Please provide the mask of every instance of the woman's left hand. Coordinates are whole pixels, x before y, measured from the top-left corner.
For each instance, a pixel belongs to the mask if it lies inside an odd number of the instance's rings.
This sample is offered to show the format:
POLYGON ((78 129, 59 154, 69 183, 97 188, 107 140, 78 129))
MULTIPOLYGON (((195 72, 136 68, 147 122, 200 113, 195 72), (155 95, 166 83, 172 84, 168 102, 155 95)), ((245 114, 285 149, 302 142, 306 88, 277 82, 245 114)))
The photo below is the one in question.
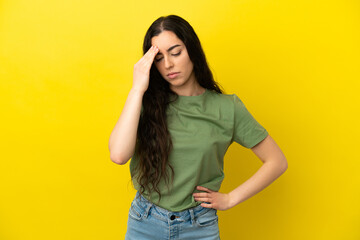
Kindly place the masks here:
POLYGON ((197 190, 204 191, 206 192, 198 193, 193 193, 193 198, 194 196, 195 201, 202 201, 201 206, 208 208, 212 208, 220 210, 226 210, 232 207, 231 204, 231 200, 229 194, 222 193, 210 190, 210 189, 201 186, 197 186, 197 190))

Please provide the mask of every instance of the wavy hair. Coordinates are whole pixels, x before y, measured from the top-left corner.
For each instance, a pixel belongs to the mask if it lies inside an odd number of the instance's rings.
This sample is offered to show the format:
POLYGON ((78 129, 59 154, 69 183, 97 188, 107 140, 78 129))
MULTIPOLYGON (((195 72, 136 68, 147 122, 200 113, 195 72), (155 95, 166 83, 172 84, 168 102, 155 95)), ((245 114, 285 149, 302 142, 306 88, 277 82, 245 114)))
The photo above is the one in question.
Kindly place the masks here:
MULTIPOLYGON (((173 168, 169 162, 169 155, 173 147, 171 136, 168 129, 166 119, 166 110, 169 103, 177 100, 177 94, 169 88, 169 84, 161 75, 153 63, 150 70, 150 76, 148 88, 144 94, 142 102, 142 110, 139 121, 137 136, 136 151, 140 160, 136 166, 137 180, 140 186, 139 192, 142 194, 147 191, 150 197, 152 191, 156 191, 159 196, 159 202, 162 196, 158 185, 163 177, 169 191, 170 175, 171 173, 171 183, 173 183, 174 177, 174 172, 173 168)), ((189 57, 193 64, 194 75, 200 86, 218 93, 223 93, 217 82, 215 82, 211 71, 207 63, 206 58, 199 39, 191 25, 184 19, 176 15, 161 16, 153 22, 145 34, 143 45, 143 55, 147 52, 151 46, 151 41, 152 37, 157 36, 164 31, 172 31, 185 44, 189 57)))

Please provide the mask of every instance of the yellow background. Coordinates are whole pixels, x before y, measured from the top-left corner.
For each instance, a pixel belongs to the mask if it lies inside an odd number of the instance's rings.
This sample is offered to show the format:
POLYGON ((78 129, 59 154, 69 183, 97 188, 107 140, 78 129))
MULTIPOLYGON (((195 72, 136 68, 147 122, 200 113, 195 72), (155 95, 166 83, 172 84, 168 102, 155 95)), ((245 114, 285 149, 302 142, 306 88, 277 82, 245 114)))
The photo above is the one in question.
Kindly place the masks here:
MULTIPOLYGON (((135 192, 130 182, 129 162, 123 166, 111 162, 108 149, 109 136, 120 114, 131 86, 133 66, 142 56, 142 43, 146 30, 155 19, 163 15, 176 14, 186 19, 193 26, 201 41, 215 78, 229 94, 236 93, 254 116, 269 132, 286 155, 289 167, 285 173, 268 187, 253 197, 227 211, 218 211, 221 239, 261 240, 333 239, 360 240, 360 182, 358 144, 359 129, 360 7, 359 1, 308 0, 218 1, 90 1, 68 0, 49 1, 41 0, 1 0, 0 5, 0 91, 1 126, 0 177, 0 240, 78 240, 115 240, 124 238, 129 208, 135 192)), ((225 179, 220 191, 229 192, 248 179, 262 164, 251 151, 233 143, 225 157, 225 179)))

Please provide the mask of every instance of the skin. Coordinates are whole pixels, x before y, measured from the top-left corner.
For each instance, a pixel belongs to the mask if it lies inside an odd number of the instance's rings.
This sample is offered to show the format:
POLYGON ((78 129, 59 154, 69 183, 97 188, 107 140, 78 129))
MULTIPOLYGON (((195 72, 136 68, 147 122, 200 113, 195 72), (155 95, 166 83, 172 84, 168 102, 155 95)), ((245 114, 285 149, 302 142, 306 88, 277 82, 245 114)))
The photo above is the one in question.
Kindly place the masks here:
POLYGON ((149 85, 149 79, 150 69, 155 56, 159 50, 157 47, 152 46, 140 59, 137 63, 134 64, 133 77, 133 83, 120 116, 110 136, 108 145, 110 153, 110 159, 115 163, 121 165, 126 164, 134 154, 135 149, 137 132, 140 115, 143 96, 149 85))
POLYGON ((201 94, 206 90, 199 85, 196 79, 193 69, 193 64, 189 57, 186 46, 173 32, 169 31, 162 31, 158 36, 154 36, 151 40, 152 45, 158 46, 159 51, 155 57, 154 63, 156 67, 164 79, 170 84, 170 88, 174 91, 179 95, 186 96, 192 96, 201 94), (169 78, 167 74, 171 72, 180 72, 178 77, 174 79, 169 78), (175 45, 181 45, 176 47, 169 51, 166 50, 175 45))
MULTIPOLYGON (((205 191, 201 193, 193 193, 194 200, 204 202, 200 204, 207 208, 212 208, 220 210, 226 210, 231 208, 251 197, 266 187, 282 174, 287 168, 287 162, 284 155, 272 137, 269 134, 266 138, 251 149, 264 164, 254 175, 245 182, 229 193, 222 193, 217 191, 213 191, 207 188, 198 185, 196 190, 205 191)), ((181 95, 191 96, 200 94, 205 90, 197 83, 193 70, 193 64, 190 59, 186 48, 183 42, 171 31, 164 31, 158 35, 152 38, 152 44, 158 47, 159 51, 155 57, 155 65, 165 80, 169 82, 171 89, 181 95), (171 79, 166 75, 170 72, 180 72, 179 78, 171 79), (176 44, 181 45, 168 52, 167 49, 176 44), (180 52, 178 56, 174 55, 180 52)))
POLYGON ((254 175, 252 175, 249 179, 229 193, 225 193, 217 192, 201 186, 197 186, 198 190, 204 191, 204 193, 195 193, 193 194, 195 201, 209 202, 207 203, 201 203, 201 206, 208 208, 212 208, 224 211, 233 207, 246 200, 262 190, 272 183, 275 180, 287 170, 287 161, 281 150, 272 137, 269 134, 266 138, 251 149, 256 156, 263 162, 263 164, 254 175))
MULTIPOLYGON (((129 159, 133 156, 135 148, 136 136, 138 125, 143 94, 147 90, 149 82, 149 74, 150 68, 155 59, 160 61, 155 61, 155 65, 165 80, 169 82, 170 88, 179 95, 188 96, 192 96, 202 94, 205 90, 198 83, 194 75, 192 62, 191 62, 184 44, 175 34, 169 31, 164 31, 157 36, 152 38, 152 46, 134 66, 133 81, 133 85, 130 91, 122 112, 110 136, 109 143, 110 158, 114 162, 121 165, 126 164, 129 159), (171 79, 166 75, 170 72, 180 72, 179 78, 171 79), (182 45, 168 52, 167 49, 176 44, 182 45), (174 55, 181 51, 180 55, 176 56, 174 55)), ((204 192, 193 194, 195 201, 202 201, 201 206, 221 210, 226 210, 231 208, 244 201, 262 190, 270 184, 286 171, 287 167, 287 161, 281 150, 272 137, 269 134, 266 138, 251 149, 256 156, 264 163, 253 176, 229 193, 223 193, 206 188, 198 185, 197 189, 204 192)))

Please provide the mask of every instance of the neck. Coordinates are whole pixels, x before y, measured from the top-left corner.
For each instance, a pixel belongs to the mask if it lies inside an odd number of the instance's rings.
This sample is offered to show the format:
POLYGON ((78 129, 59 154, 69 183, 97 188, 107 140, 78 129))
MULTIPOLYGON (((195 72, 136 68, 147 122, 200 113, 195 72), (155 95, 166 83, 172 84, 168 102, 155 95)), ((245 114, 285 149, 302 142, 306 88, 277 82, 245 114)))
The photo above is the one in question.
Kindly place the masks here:
POLYGON ((182 86, 176 87, 178 86, 171 86, 170 84, 170 88, 179 95, 182 96, 195 96, 203 94, 205 92, 205 88, 204 88, 201 86, 199 84, 194 78, 193 80, 188 82, 188 84, 182 86))
POLYGON ((178 95, 183 96, 195 96, 203 94, 205 90, 206 89, 200 86, 196 87, 195 87, 191 89, 174 90, 172 91, 175 91, 178 95))

